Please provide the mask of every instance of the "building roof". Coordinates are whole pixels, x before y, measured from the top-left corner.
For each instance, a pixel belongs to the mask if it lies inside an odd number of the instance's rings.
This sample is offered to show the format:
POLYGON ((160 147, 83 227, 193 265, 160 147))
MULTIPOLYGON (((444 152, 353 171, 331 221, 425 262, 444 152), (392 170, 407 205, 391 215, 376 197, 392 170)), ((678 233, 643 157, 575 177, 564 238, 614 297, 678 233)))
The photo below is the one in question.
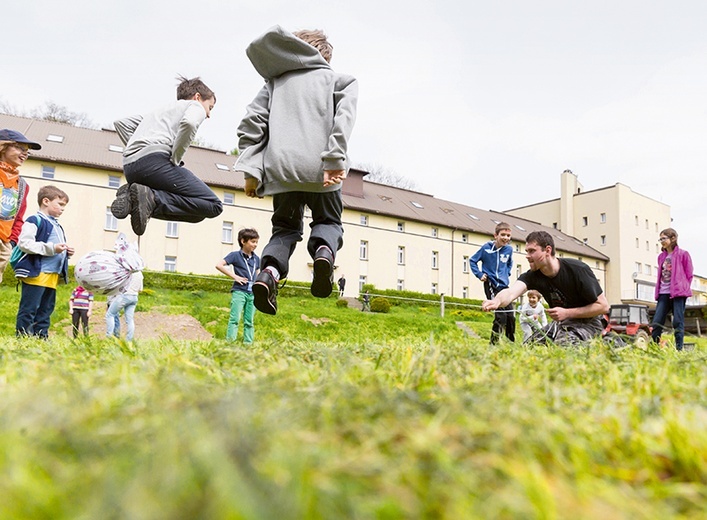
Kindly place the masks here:
MULTIPOLYGON (((414 221, 471 233, 493 236, 496 224, 501 221, 508 222, 512 227, 513 236, 522 237, 533 231, 546 231, 553 235, 557 249, 580 256, 608 260, 607 256, 576 239, 557 230, 532 221, 499 212, 481 209, 436 198, 432 195, 362 180, 368 172, 351 168, 342 193, 345 208, 410 221, 414 221)), ((122 172, 122 143, 114 130, 106 129, 99 130, 72 126, 68 124, 0 114, 0 128, 10 128, 21 132, 30 139, 41 144, 42 149, 32 152, 29 158, 122 172)), ((183 157, 186 166, 207 184, 237 190, 244 189, 243 173, 231 171, 236 158, 223 151, 191 145, 183 157)))

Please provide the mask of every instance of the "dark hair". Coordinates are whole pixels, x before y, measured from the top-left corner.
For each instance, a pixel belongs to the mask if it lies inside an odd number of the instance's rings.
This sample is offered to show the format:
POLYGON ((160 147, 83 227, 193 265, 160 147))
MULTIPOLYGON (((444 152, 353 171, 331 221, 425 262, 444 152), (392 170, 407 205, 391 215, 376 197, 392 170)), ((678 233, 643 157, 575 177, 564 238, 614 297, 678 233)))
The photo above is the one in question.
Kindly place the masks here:
POLYGON ((333 46, 329 42, 325 33, 320 30, 302 30, 292 33, 298 38, 304 41, 317 49, 328 64, 330 63, 333 50, 333 46))
POLYGON ((254 239, 259 238, 259 235, 256 229, 250 228, 242 228, 238 233, 238 243, 242 246, 244 242, 254 239))
POLYGON ((548 232, 544 231, 533 231, 527 235, 526 239, 526 243, 535 242, 541 249, 545 249, 549 245, 551 248, 551 255, 555 257, 555 247, 554 240, 548 232))
POLYGON ((511 225, 505 222, 501 222, 496 225, 494 234, 498 234, 501 230, 507 230, 511 231, 511 225))
POLYGON ((188 100, 193 98, 198 92, 203 100, 208 100, 213 98, 216 101, 215 93, 208 87, 204 83, 199 77, 188 79, 180 75, 177 78, 180 82, 177 88, 177 100, 188 100))
POLYGON ((65 200, 68 204, 69 200, 68 195, 60 189, 52 185, 45 185, 39 189, 37 196, 38 205, 41 207, 43 199, 45 198, 49 199, 50 202, 58 198, 65 200))

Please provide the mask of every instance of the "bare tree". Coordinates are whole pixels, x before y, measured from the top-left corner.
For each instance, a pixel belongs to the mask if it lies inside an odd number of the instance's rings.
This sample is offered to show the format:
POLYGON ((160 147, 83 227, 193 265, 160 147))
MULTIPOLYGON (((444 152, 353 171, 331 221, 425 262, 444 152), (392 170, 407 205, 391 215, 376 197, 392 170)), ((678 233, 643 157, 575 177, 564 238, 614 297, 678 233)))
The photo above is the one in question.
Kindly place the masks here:
POLYGON ((52 101, 46 101, 43 106, 35 109, 31 112, 31 116, 37 119, 48 121, 64 123, 79 127, 88 128, 97 128, 97 125, 91 121, 85 113, 75 112, 71 111, 67 108, 52 101))
POLYGON ((366 180, 372 181, 377 183, 409 190, 416 190, 418 189, 415 181, 397 173, 391 169, 378 165, 371 165, 364 164, 353 166, 357 169, 365 171, 370 174, 366 176, 366 180))

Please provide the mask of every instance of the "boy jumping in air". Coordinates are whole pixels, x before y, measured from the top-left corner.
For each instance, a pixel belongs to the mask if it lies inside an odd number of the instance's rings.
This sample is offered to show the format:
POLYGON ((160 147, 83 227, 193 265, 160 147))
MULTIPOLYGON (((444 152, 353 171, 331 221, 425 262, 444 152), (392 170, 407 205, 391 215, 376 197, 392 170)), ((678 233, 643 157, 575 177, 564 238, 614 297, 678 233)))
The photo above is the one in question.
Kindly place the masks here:
POLYGON ((134 116, 116 121, 114 125, 119 136, 125 145, 123 156, 124 171, 128 184, 118 189, 110 210, 116 218, 123 219, 130 215, 132 229, 138 235, 144 234, 148 220, 152 217, 163 220, 189 222, 194 223, 221 215, 222 203, 207 185, 189 170, 183 167, 182 157, 194 138, 201 123, 208 118, 216 102, 215 94, 198 78, 188 79, 181 77, 177 90, 177 101, 144 116, 134 116))
POLYGON ((306 248, 313 259, 313 279, 310 292, 316 297, 325 298, 331 295, 335 254, 343 245, 341 184, 348 171, 347 146, 356 115, 358 88, 356 78, 334 72, 330 66, 332 47, 323 32, 315 30, 291 33, 276 25, 251 43, 246 52, 253 65, 266 82, 251 104, 238 128, 239 157, 234 170, 244 172, 246 196, 254 197, 273 196, 272 236, 262 253, 262 269, 253 286, 255 308, 273 316, 277 311, 277 289, 279 280, 286 278, 289 270, 289 261, 297 243, 302 240, 304 208, 308 206, 312 212, 311 234, 306 248))

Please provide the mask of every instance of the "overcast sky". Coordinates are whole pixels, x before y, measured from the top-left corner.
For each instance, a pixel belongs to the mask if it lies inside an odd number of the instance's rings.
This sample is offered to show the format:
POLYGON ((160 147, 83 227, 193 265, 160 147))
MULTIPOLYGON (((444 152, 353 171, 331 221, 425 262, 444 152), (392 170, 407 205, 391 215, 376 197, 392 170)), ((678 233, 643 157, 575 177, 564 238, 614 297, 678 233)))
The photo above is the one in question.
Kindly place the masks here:
POLYGON ((290 30, 315 27, 325 30, 334 46, 333 68, 356 76, 360 83, 359 113, 349 151, 353 164, 380 167, 413 180, 420 191, 483 209, 502 210, 559 197, 561 171, 571 168, 587 191, 621 182, 637 192, 670 205, 681 246, 691 252, 697 273, 707 277, 707 241, 705 237, 707 142, 707 1, 689 1, 486 1, 287 0, 242 2, 237 0, 125 0, 118 2, 36 0, 12 6, 13 15, 4 17, 0 101, 28 111, 50 100, 86 115, 98 125, 107 127, 117 118, 154 109, 175 97, 176 75, 199 76, 216 92, 218 101, 210 119, 202 125, 198 136, 219 148, 233 149, 237 124, 262 83, 244 54, 247 43, 276 23, 290 30))

